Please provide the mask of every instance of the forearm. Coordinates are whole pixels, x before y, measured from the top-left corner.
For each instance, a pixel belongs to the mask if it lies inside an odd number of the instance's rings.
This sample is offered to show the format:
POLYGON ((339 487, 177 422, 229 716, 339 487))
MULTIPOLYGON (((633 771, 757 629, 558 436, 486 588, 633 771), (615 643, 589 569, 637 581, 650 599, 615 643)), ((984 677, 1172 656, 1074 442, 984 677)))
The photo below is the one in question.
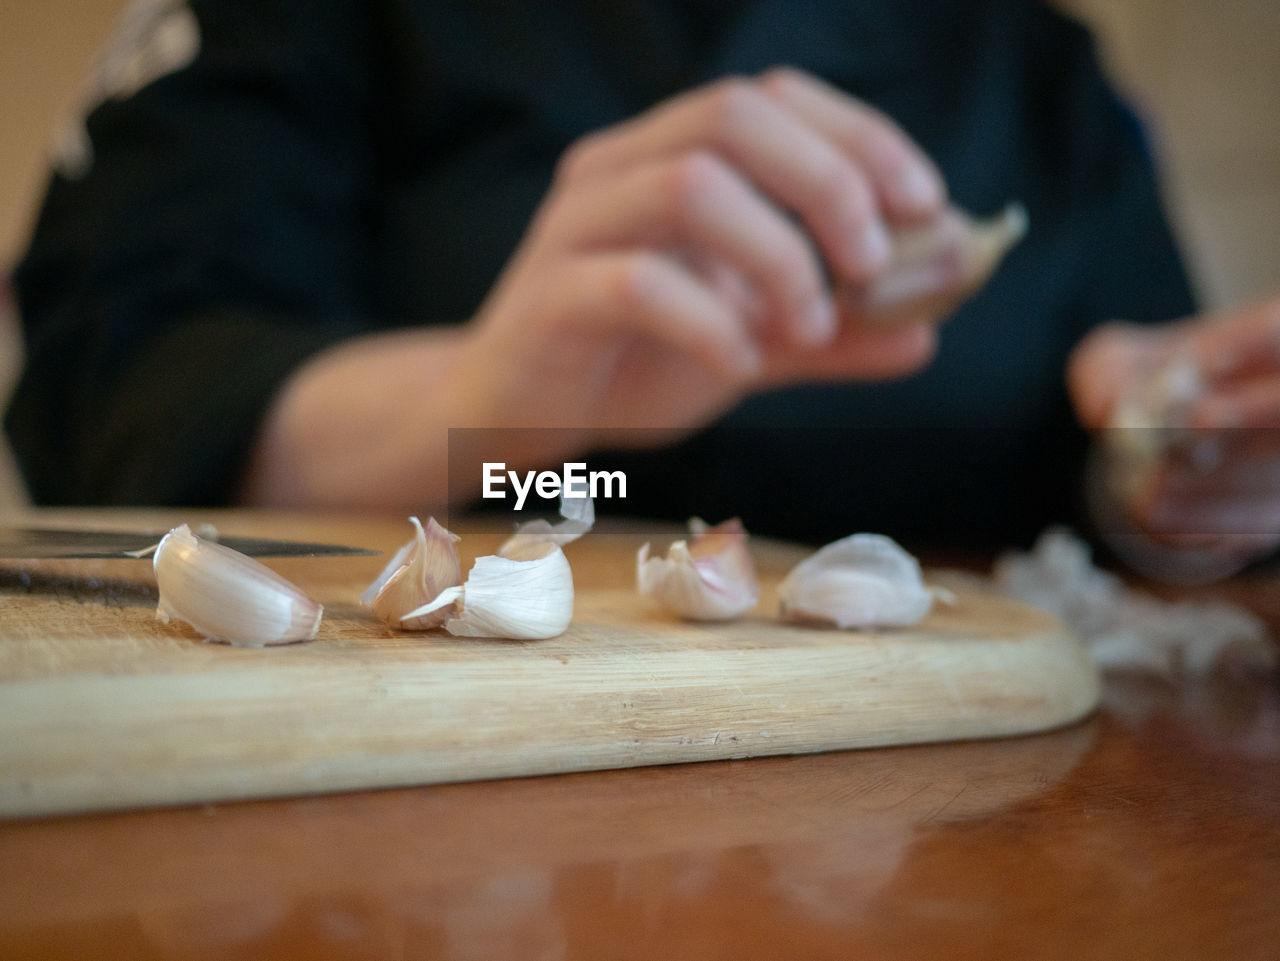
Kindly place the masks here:
POLYGON ((313 357, 290 377, 271 403, 250 453, 237 500, 254 507, 403 509, 431 513, 466 504, 480 493, 480 462, 494 459, 524 470, 547 465, 560 458, 579 454, 590 445, 590 432, 576 429, 534 430, 522 426, 518 411, 505 410, 494 401, 492 362, 470 328, 422 328, 347 340, 313 357))
POLYGON ((460 337, 454 330, 440 329, 381 334, 343 342, 309 360, 285 383, 267 411, 249 457, 238 499, 253 506, 407 508, 429 511, 442 508, 448 501, 448 431, 465 401, 454 386, 460 337))

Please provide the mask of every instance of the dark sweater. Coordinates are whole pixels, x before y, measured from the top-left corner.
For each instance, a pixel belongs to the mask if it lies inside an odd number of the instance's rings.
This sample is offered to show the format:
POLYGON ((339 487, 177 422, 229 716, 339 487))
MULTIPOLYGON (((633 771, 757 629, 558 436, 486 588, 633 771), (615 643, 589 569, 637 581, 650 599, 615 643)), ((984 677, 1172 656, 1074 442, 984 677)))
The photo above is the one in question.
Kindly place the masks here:
POLYGON ((629 511, 667 517, 741 515, 751 530, 816 541, 866 528, 921 542, 1022 540, 1050 521, 1073 520, 1084 441, 1066 400, 1062 372, 1069 349, 1091 325, 1109 318, 1162 319, 1188 313, 1193 303, 1164 219, 1138 126, 1103 83, 1086 33, 1033 0, 761 0, 584 0, 435 2, 431 0, 193 0, 202 46, 194 63, 93 111, 88 120, 94 163, 82 177, 55 176, 17 284, 29 358, 6 423, 31 490, 39 503, 205 504, 228 500, 265 407, 291 369, 336 338, 397 325, 458 323, 470 317, 519 239, 563 149, 577 137, 709 79, 789 63, 821 75, 894 116, 938 162, 958 205, 986 214, 1017 198, 1028 207, 1032 229, 986 289, 945 325, 938 360, 921 374, 893 384, 802 387, 755 397, 679 448, 616 458, 629 471, 629 511))

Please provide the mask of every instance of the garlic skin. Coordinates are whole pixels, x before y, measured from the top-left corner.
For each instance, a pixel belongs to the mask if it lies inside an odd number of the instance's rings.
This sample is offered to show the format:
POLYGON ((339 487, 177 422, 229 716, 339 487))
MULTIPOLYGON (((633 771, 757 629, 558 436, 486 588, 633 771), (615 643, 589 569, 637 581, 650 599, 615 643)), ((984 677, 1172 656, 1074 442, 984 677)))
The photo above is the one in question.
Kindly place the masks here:
POLYGON ((827 545, 797 565, 779 585, 782 618, 793 621, 829 623, 841 628, 901 627, 914 625, 924 618, 932 607, 934 596, 924 583, 920 566, 916 559, 890 538, 878 534, 858 533, 827 545))
POLYGON ((739 519, 734 518, 711 528, 698 518, 692 518, 689 523, 692 539, 675 541, 669 548, 665 557, 650 557, 648 542, 640 548, 637 558, 637 588, 642 595, 652 596, 671 612, 690 620, 720 621, 735 618, 754 606, 759 600, 759 588, 753 563, 747 548, 747 533, 739 519))
POLYGON ((414 537, 400 549, 379 576, 361 596, 361 603, 371 606, 373 614, 389 626, 412 630, 425 630, 440 626, 449 615, 443 610, 414 618, 405 618, 406 614, 434 599, 446 588, 458 585, 462 582, 461 568, 455 545, 459 538, 430 517, 425 530, 416 515, 409 518, 414 528, 414 537))
POLYGON ((1103 436, 1110 455, 1108 479, 1123 502, 1135 501, 1159 465, 1159 461, 1168 448, 1190 436, 1190 409, 1207 391, 1209 386, 1195 357, 1180 354, 1171 358, 1154 370, 1124 387, 1111 413, 1103 436))
POLYGON ((516 533, 501 545, 497 553, 501 556, 517 560, 537 559, 547 554, 551 546, 560 546, 572 542, 591 530, 595 523, 594 502, 589 496, 566 497, 562 495, 560 499, 560 512, 562 520, 554 525, 541 518, 522 525, 517 529, 516 533))
POLYGON ((499 549, 498 553, 477 558, 464 584, 445 588, 435 599, 405 614, 401 621, 444 614, 443 627, 454 636, 538 640, 554 637, 564 632, 573 618, 574 590, 571 568, 560 547, 585 534, 594 523, 594 506, 590 498, 562 498, 560 511, 564 520, 554 526, 540 519, 521 526, 499 549))
POLYGON ((1129 671, 1160 675, 1177 682, 1206 677, 1217 671, 1245 670, 1266 673, 1280 667, 1280 657, 1266 624, 1249 610, 1226 602, 1193 600, 1167 601, 1127 584, 1118 576, 1095 565, 1089 545, 1070 529, 1052 527, 1041 534, 1029 552, 1009 551, 996 560, 992 573, 992 586, 1004 595, 1046 610, 1061 619, 1083 642, 1095 664, 1103 671, 1129 671))
POLYGON ((572 620, 574 591, 570 564, 558 545, 551 544, 543 558, 517 560, 497 555, 477 557, 464 585, 448 588, 435 600, 413 612, 410 616, 444 615, 444 627, 451 634, 462 637, 487 637, 523 640, 539 640, 557 636, 566 630, 572 620))
POLYGON ((1028 230, 1027 210, 1015 202, 990 219, 976 219, 954 207, 946 209, 935 222, 919 227, 902 228, 892 233, 892 254, 889 268, 868 286, 844 288, 839 295, 844 305, 866 322, 880 327, 915 322, 931 317, 945 317, 987 282, 1007 252, 1021 240, 1028 230))
POLYGON ((200 539, 184 523, 167 533, 154 551, 153 565, 160 593, 156 616, 161 622, 183 621, 210 640, 223 641, 235 646, 260 647, 314 639, 323 615, 323 608, 290 582, 252 558, 217 543, 200 539))

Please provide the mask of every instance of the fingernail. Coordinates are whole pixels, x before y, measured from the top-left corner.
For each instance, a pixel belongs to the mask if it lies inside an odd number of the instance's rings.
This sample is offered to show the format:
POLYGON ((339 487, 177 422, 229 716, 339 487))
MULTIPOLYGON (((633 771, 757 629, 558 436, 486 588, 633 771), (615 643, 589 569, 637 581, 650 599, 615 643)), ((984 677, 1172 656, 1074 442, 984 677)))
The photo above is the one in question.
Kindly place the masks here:
POLYGON ((869 270, 876 270, 884 266, 890 258, 891 248, 890 238, 884 225, 876 218, 866 224, 858 238, 858 255, 864 267, 869 270))
POLYGON ((800 334, 804 344, 811 346, 820 346, 829 342, 836 332, 836 319, 834 305, 828 297, 821 297, 813 303, 807 312, 800 334))
POLYGON ((903 170, 897 181, 896 190, 900 203, 919 209, 930 209, 938 205, 942 199, 941 185, 936 177, 920 166, 912 164, 903 170))

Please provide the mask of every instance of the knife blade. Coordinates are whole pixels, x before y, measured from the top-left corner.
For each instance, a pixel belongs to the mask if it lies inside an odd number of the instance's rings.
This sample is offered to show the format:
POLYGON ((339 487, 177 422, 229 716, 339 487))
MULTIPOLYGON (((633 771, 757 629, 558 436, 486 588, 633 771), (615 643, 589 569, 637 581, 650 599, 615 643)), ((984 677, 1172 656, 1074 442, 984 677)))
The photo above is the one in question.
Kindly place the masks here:
MULTIPOLYGON (((92 559, 137 558, 157 544, 167 531, 131 532, 33 527, 0 526, 0 559, 92 559)), ((343 545, 218 535, 208 538, 247 555, 257 557, 308 557, 376 555, 379 551, 343 545)))

